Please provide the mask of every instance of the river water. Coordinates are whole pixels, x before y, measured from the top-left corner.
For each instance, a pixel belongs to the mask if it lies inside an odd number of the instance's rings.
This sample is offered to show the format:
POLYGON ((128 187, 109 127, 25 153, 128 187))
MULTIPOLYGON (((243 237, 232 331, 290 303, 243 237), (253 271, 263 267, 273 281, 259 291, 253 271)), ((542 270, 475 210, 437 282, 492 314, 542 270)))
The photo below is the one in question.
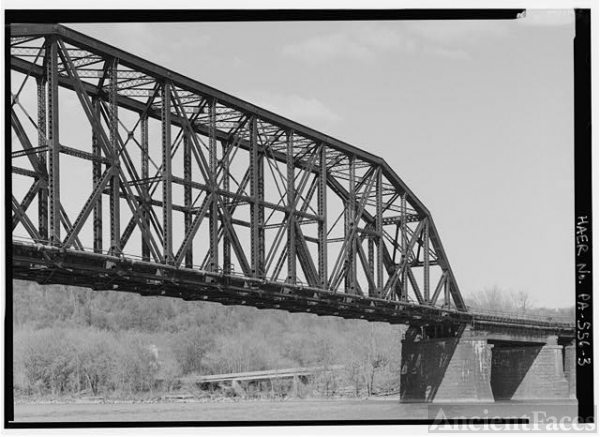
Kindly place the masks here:
POLYGON ((577 406, 576 401, 523 403, 513 402, 501 402, 485 404, 401 404, 397 398, 353 400, 297 400, 275 401, 207 402, 114 403, 23 404, 15 404, 15 422, 206 422, 267 421, 272 422, 287 421, 397 421, 421 419, 477 417, 488 418, 534 418, 537 413, 537 419, 552 416, 560 417, 577 417, 577 406))

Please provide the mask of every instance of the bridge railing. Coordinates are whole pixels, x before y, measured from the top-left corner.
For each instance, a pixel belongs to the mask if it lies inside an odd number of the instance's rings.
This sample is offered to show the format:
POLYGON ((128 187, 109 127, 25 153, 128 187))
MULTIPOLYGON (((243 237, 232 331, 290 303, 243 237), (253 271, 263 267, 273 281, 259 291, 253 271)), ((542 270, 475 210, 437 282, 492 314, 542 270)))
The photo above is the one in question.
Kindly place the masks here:
POLYGON ((504 319, 526 320, 564 324, 573 324, 575 318, 564 315, 547 315, 523 312, 489 310, 469 307, 469 312, 474 315, 479 315, 489 317, 498 317, 504 319))
MULTIPOLYGON (((444 307, 420 304, 416 302, 404 302, 392 301, 395 306, 394 311, 408 311, 412 320, 421 320, 424 316, 414 311, 420 311, 436 318, 445 317, 456 321, 494 324, 548 327, 556 327, 572 329, 574 325, 574 319, 561 315, 545 315, 516 312, 507 312, 486 310, 470 308, 466 312, 444 307)), ((148 262, 133 254, 120 253, 118 257, 106 253, 95 253, 91 249, 83 247, 79 249, 61 249, 49 246, 45 246, 29 238, 12 234, 13 245, 25 246, 35 246, 39 251, 43 248, 54 252, 58 251, 72 254, 86 253, 88 257, 104 257, 115 262, 118 258, 122 260, 170 270, 181 268, 148 262)), ((301 292, 309 292, 318 294, 319 298, 325 297, 326 302, 328 296, 341 294, 335 291, 310 286, 299 281, 295 283, 287 283, 282 281, 262 280, 263 285, 283 287, 301 292)), ((245 280, 257 287, 256 278, 246 276, 241 272, 237 272, 233 270, 213 272, 202 270, 201 266, 194 265, 191 269, 195 270, 199 273, 215 278, 226 278, 240 280, 245 280)), ((344 295, 352 301, 358 300, 365 304, 365 299, 371 302, 364 313, 371 313, 375 310, 371 305, 385 305, 392 303, 389 299, 344 295)), ((315 311, 314 307, 310 306, 311 311, 315 311)), ((356 309, 364 308, 359 305, 356 309)))

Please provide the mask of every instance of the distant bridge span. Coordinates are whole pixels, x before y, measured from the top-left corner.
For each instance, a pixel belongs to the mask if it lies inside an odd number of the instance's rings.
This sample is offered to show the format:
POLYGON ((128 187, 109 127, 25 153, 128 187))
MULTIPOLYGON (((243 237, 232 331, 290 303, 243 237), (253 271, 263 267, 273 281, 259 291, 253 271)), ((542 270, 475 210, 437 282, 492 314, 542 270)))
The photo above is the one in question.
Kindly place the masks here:
POLYGON ((430 212, 384 159, 60 25, 16 24, 10 26, 12 161, 12 264, 14 278, 87 287, 251 306, 410 325, 431 338, 455 337, 465 324, 475 330, 541 339, 549 336, 568 341, 574 336, 574 324, 529 317, 512 317, 468 312, 430 212))

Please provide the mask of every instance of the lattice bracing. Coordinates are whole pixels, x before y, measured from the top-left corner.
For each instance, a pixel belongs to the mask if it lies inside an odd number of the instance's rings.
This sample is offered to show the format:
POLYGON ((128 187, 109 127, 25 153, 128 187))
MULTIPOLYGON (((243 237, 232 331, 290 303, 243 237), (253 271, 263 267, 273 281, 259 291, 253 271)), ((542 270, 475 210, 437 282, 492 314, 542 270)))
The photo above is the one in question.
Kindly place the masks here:
POLYGON ((59 25, 12 25, 11 34, 13 222, 16 276, 48 282, 69 282, 94 288, 106 288, 270 307, 360 318, 353 305, 359 303, 364 319, 387 307, 390 319, 405 320, 416 309, 429 308, 434 316, 467 311, 431 214, 409 188, 381 158, 115 48, 59 25), (71 269, 71 280, 63 269, 71 269))

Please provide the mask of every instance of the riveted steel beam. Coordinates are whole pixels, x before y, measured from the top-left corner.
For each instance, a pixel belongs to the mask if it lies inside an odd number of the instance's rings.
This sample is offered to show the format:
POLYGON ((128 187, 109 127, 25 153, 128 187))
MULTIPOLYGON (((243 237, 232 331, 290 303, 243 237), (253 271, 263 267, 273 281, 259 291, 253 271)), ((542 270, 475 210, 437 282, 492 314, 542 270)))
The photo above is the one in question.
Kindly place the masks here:
POLYGON ((422 237, 423 243, 423 271, 424 279, 423 286, 424 300, 426 303, 430 303, 430 289, 429 291, 430 283, 430 262, 429 239, 429 230, 428 219, 424 219, 424 224, 422 237))
POLYGON ((163 257, 166 263, 173 263, 173 257, 172 248, 173 234, 172 209, 172 189, 171 185, 172 169, 171 163, 172 159, 171 153, 172 149, 171 132, 171 102, 170 89, 171 85, 169 81, 165 81, 162 86, 161 101, 162 123, 162 183, 163 205, 162 209, 163 213, 163 257))
POLYGON ((110 185, 111 194, 110 195, 110 239, 111 241, 109 250, 111 254, 119 254, 121 251, 120 234, 120 207, 119 184, 118 122, 117 86, 118 76, 117 78, 118 63, 118 59, 113 58, 109 70, 109 135, 110 147, 112 154, 112 159, 111 166, 113 169, 110 185))
POLYGON ((250 139, 251 147, 250 152, 251 196, 251 259, 253 275, 258 278, 264 277, 264 225, 264 207, 262 202, 264 202, 264 177, 263 154, 259 149, 258 144, 258 133, 257 118, 253 116, 250 122, 250 139))
POLYGON ((383 233, 383 204, 382 181, 382 171, 380 167, 377 170, 376 195, 376 215, 375 219, 377 255, 376 279, 377 297, 380 297, 383 293, 384 280, 383 273, 384 266, 383 255, 384 246, 383 233))
MULTIPOLYGON (((407 232, 407 223, 405 211, 406 211, 406 195, 402 195, 401 200, 402 220, 400 224, 401 236, 401 247, 402 261, 407 264, 408 260, 408 248, 409 244, 407 240, 408 239, 407 232)), ((408 299, 407 269, 402 269, 402 275, 400 284, 401 288, 401 292, 400 301, 407 301, 408 299)))
MULTIPOLYGON (((28 191, 20 204, 20 207, 24 213, 28 208, 31 204, 40 191, 43 184, 40 179, 35 179, 34 183, 30 187, 28 191)), ((12 228, 14 231, 20 222, 20 214, 14 214, 12 220, 12 228)), ((45 238, 40 233, 40 238, 45 238)))
POLYGON ((357 278, 356 271, 356 244, 354 227, 357 226, 356 219, 356 193, 355 168, 356 156, 349 155, 349 165, 348 198, 346 209, 346 216, 345 230, 344 234, 346 239, 346 257, 345 292, 349 294, 355 294, 357 278))
MULTIPOLYGON (((102 253, 103 243, 103 231, 102 196, 99 196, 94 205, 93 216, 93 239, 94 251, 97 253, 102 253)), ((102 165, 99 160, 95 160, 92 165, 92 180, 94 187, 100 182, 102 173, 102 165)), ((101 159, 101 149, 96 131, 92 131, 92 154, 96 157, 101 159)), ((99 117, 99 104, 97 98, 93 98, 92 102, 93 110, 97 117, 99 117)))
MULTIPOLYGON (((46 115, 47 111, 46 104, 46 77, 40 77, 36 79, 37 85, 37 97, 38 109, 37 113, 38 137, 38 147, 47 147, 47 122, 46 115)), ((40 187, 38 198, 38 221, 39 233, 42 239, 48 240, 48 191, 47 187, 40 187)), ((47 170, 46 158, 47 152, 43 151, 38 154, 38 159, 41 167, 47 170)))
MULTIPOLYGON (((192 205, 192 186, 188 183, 192 181, 191 145, 191 141, 187 135, 183 137, 184 150, 183 159, 184 181, 189 184, 184 185, 184 206, 186 210, 184 213, 184 230, 186 236, 190 231, 192 223, 192 213, 191 209, 192 205)), ((185 254, 185 264, 186 268, 192 268, 193 264, 193 247, 190 245, 185 254)))
MULTIPOLYGON (((223 191, 230 192, 230 165, 231 157, 230 153, 233 148, 228 142, 222 141, 222 166, 223 170, 222 181, 223 191)), ((226 274, 231 272, 233 268, 231 254, 231 243, 229 233, 224 231, 223 225, 221 225, 219 231, 219 235, 223 234, 223 270, 226 274)), ((226 196, 223 200, 223 207, 225 211, 230 211, 230 199, 226 196)))
POLYGON ((218 230, 219 226, 218 203, 216 192, 218 188, 217 181, 217 141, 216 136, 217 124, 217 102, 213 99, 209 104, 209 160, 209 182, 210 190, 213 195, 211 201, 210 207, 209 224, 209 270, 216 271, 219 269, 219 239, 218 230))
MULTIPOLYGON (((141 178, 146 181, 149 177, 149 145, 148 118, 146 114, 142 114, 141 121, 141 151, 140 155, 141 163, 141 178)), ((150 228, 150 214, 145 207, 142 212, 142 221, 144 225, 142 229, 142 259, 145 261, 150 261, 150 255, 149 234, 150 228)), ((147 184, 143 184, 142 192, 146 199, 146 204, 150 199, 150 194, 147 184)))
POLYGON ((46 42, 46 64, 47 96, 48 112, 47 110, 48 144, 49 151, 48 156, 48 236, 51 244, 56 245, 60 245, 60 236, 61 232, 60 219, 60 153, 59 130, 58 61, 59 62, 57 37, 53 36, 49 36, 46 42))
POLYGON ((18 218, 19 222, 23 225, 26 230, 36 243, 42 243, 42 239, 35 226, 31 221, 13 194, 12 199, 12 207, 13 211, 18 218))
POLYGON ((318 214, 320 218, 318 225, 318 256, 319 270, 320 286, 326 289, 328 284, 328 266, 327 259, 328 255, 327 238, 327 154, 327 148, 325 144, 321 144, 320 148, 318 184, 318 214))
POLYGON ((296 195, 294 183, 295 177, 294 155, 293 140, 293 132, 287 132, 287 173, 286 177, 287 183, 287 205, 288 209, 287 216, 287 249, 288 271, 287 282, 293 284, 296 282, 296 237, 295 232, 296 228, 295 223, 296 219, 294 211, 296 200, 296 195))

